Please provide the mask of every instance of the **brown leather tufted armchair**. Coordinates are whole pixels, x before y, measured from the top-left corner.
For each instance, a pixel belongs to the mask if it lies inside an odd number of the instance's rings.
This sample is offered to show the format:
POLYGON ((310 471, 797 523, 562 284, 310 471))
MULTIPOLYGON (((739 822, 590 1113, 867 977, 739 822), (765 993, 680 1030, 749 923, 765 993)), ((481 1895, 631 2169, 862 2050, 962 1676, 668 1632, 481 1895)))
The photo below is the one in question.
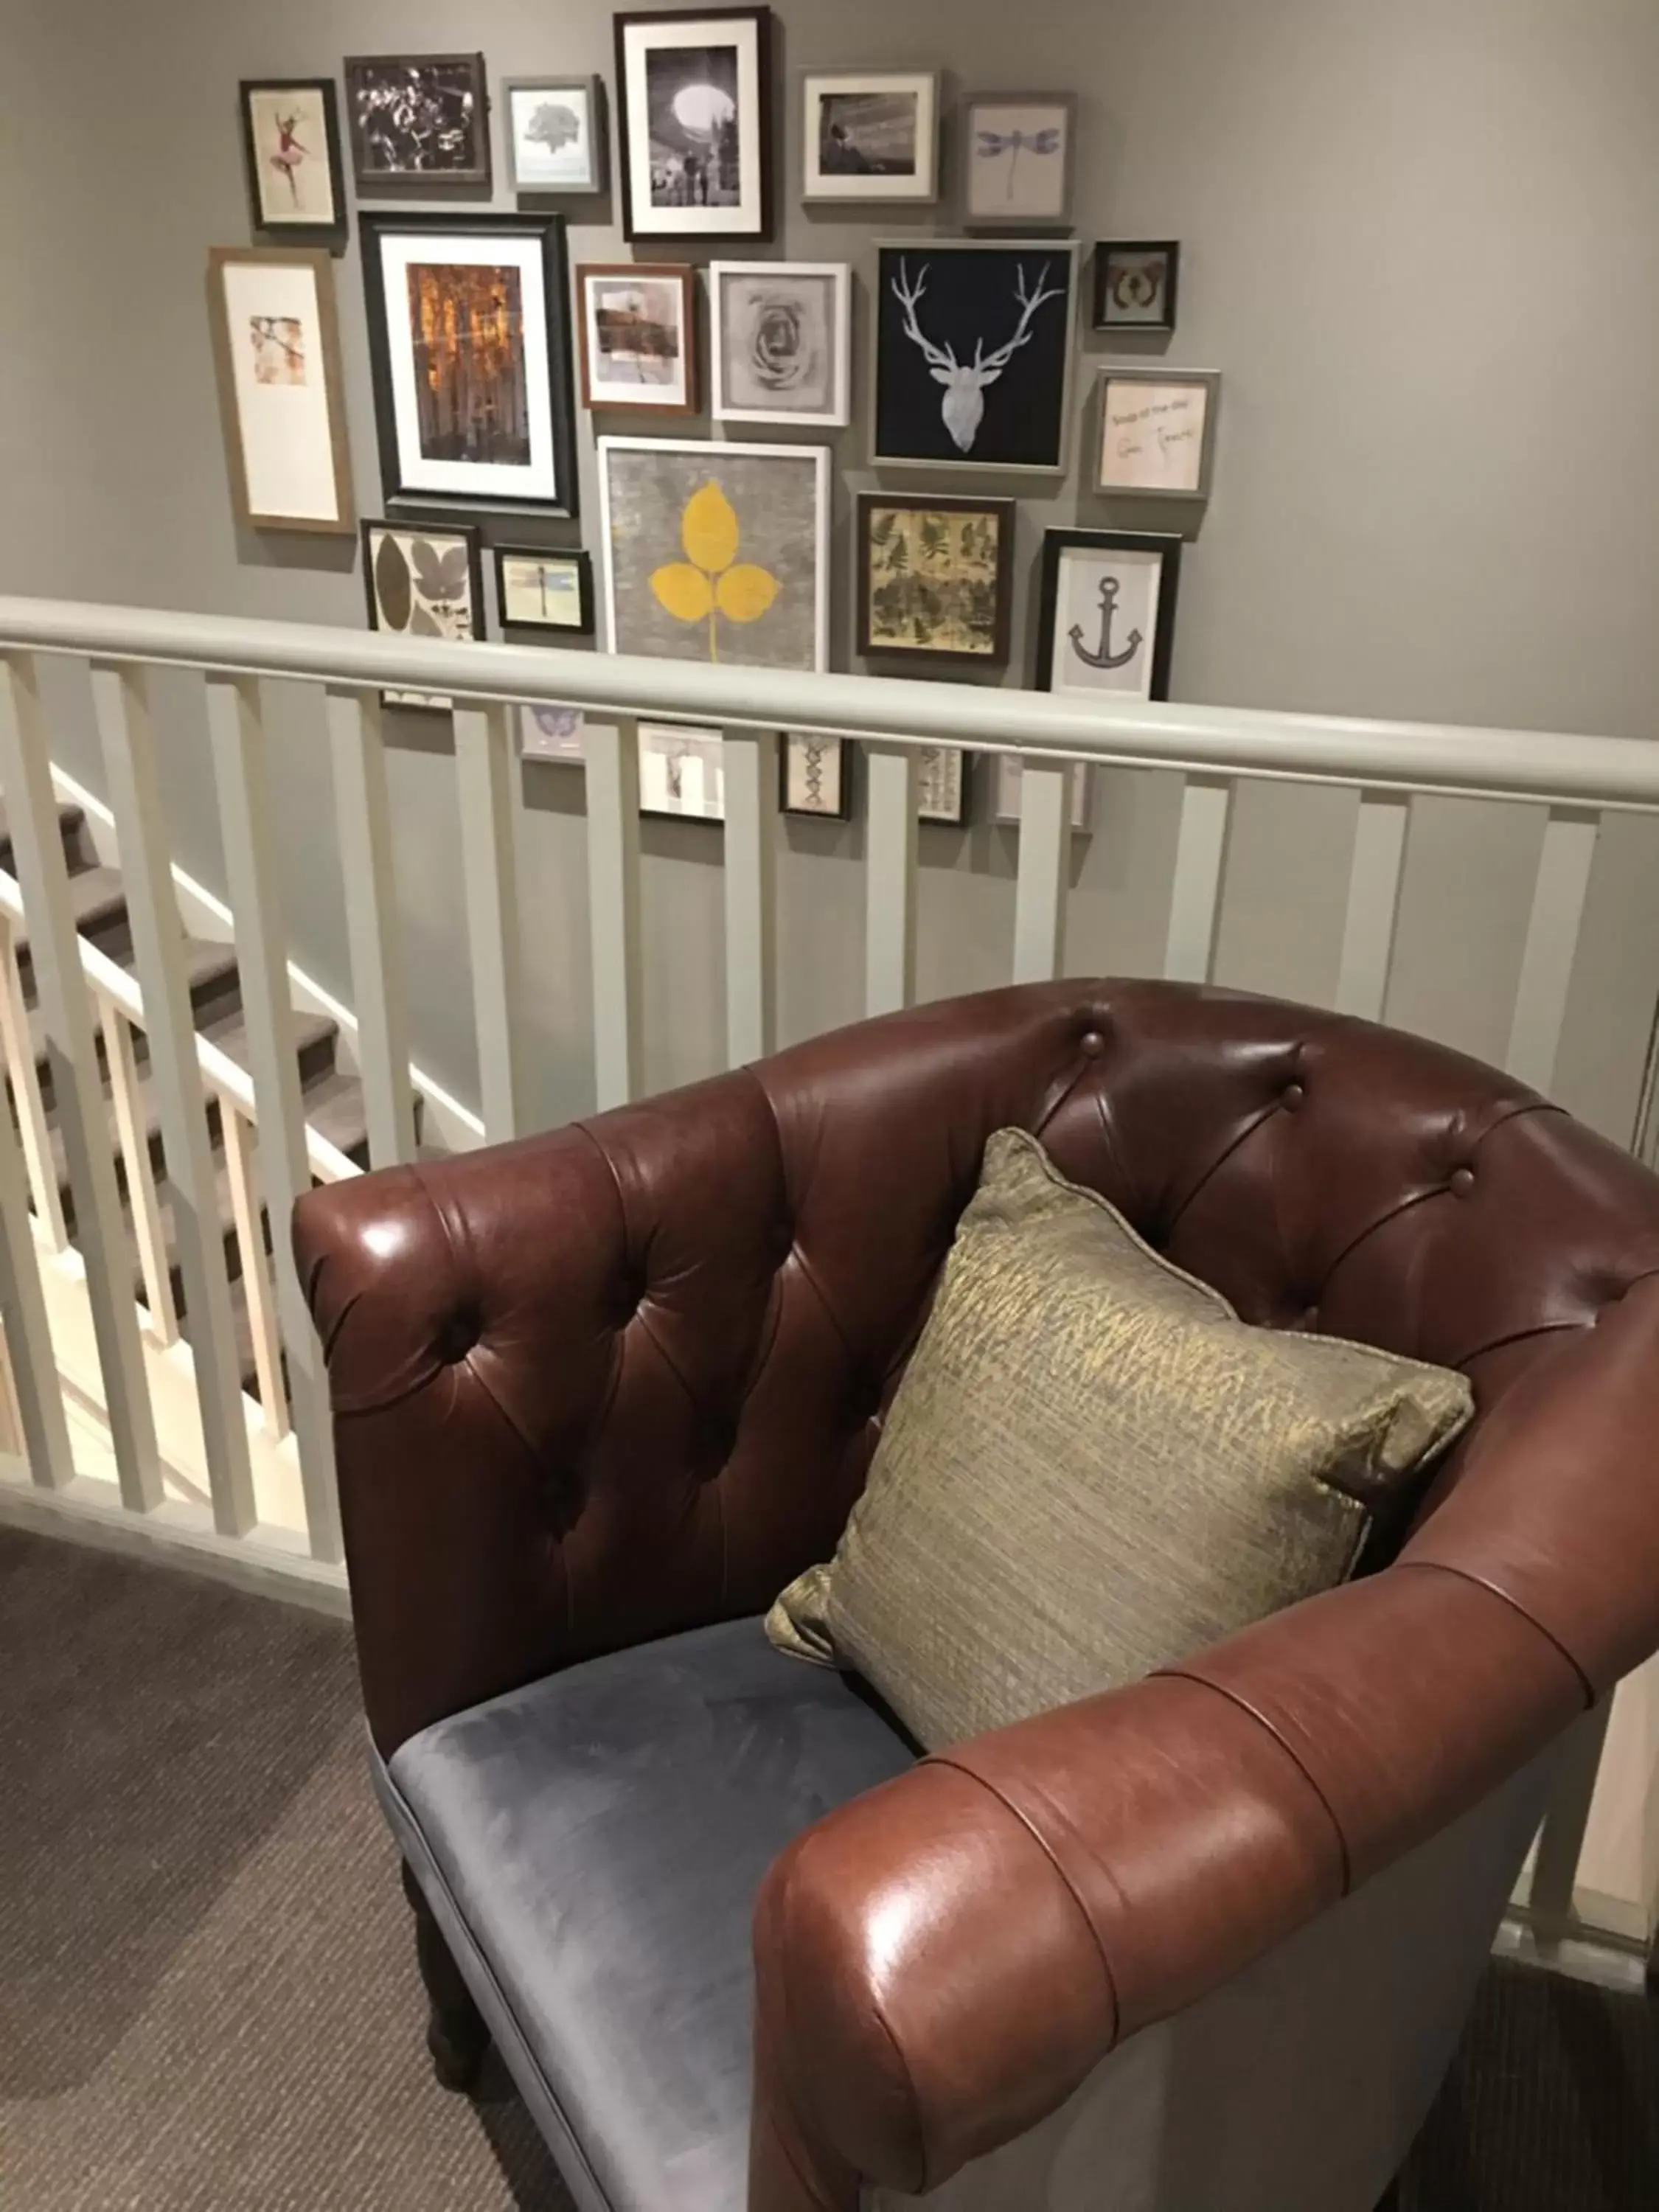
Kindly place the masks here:
POLYGON ((958 2210, 1107 2203, 1158 2212, 1369 2212, 1427 2107, 1545 1793, 1559 1732, 1659 1641, 1659 1181, 1527 1090, 1468 1059, 1369 1024, 1243 995, 1154 983, 1080 981, 1000 991, 856 1026, 702 1085, 514 1146, 337 1185, 301 1201, 294 1235, 328 1358, 362 1681, 382 1793, 410 1867, 440 2062, 464 2079, 493 2031, 582 2205, 624 2212, 847 2212, 927 2192, 958 2210), (1465 1370, 1480 1409, 1395 1562, 1124 1692, 1087 1700, 921 1761, 858 1687, 770 1654, 752 1620, 787 1579, 836 1544, 992 1129, 1036 1130, 1059 1163, 1255 1322, 1346 1334, 1465 1370))

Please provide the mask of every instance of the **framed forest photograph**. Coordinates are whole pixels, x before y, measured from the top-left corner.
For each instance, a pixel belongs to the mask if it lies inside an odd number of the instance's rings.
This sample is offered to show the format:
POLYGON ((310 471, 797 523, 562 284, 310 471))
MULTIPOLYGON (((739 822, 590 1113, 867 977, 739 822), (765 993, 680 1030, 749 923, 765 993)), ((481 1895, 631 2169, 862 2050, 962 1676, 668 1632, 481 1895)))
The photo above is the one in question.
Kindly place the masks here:
POLYGON ((770 235, 770 10, 763 6, 619 14, 615 18, 623 235, 628 239, 766 238, 770 235))
POLYGON ((677 415, 695 414, 698 408, 696 340, 696 273, 688 264, 579 264, 575 273, 580 350, 581 400, 586 409, 614 407, 677 415))
POLYGON ((571 515, 577 506, 562 222, 556 215, 368 214, 359 218, 384 497, 390 509, 476 507, 571 515))
POLYGON ((912 495, 867 491, 858 495, 855 525, 857 551, 857 651, 864 656, 900 655, 1000 667, 1009 659, 1012 617, 1012 579, 1016 502, 1011 500, 912 495))
POLYGON ((803 199, 809 201, 902 201, 930 203, 938 198, 939 76, 934 71, 815 70, 805 72, 802 81, 803 199))
POLYGON ((873 463, 915 467, 990 468, 1056 475, 1065 465, 1076 296, 1076 242, 911 239, 878 244, 875 293, 873 463))
POLYGON ((1054 692, 1146 700, 1167 699, 1182 540, 1174 534, 1051 527, 1044 534, 1039 592, 1036 686, 1054 692))
POLYGON ((347 58, 343 65, 355 179, 362 195, 393 188, 443 184, 489 186, 491 176, 488 96, 483 53, 347 58))
POLYGON ((715 263, 708 270, 711 311, 712 412, 717 421, 795 423, 805 427, 845 427, 850 421, 851 315, 849 269, 846 264, 715 263))
POLYGON ((586 551, 520 548, 498 544, 493 548, 495 568, 497 614, 501 627, 591 635, 594 622, 591 561, 586 551))
MULTIPOLYGON (((484 627, 479 532, 474 527, 422 530, 385 520, 367 520, 362 524, 363 568, 370 628, 412 636, 467 641, 483 637, 484 627)), ((388 690, 381 695, 386 704, 447 712, 452 702, 447 696, 388 690)))
POLYGON ((516 193, 597 193, 609 183, 604 129, 603 82, 597 75, 574 78, 507 78, 501 83, 503 127, 512 187, 516 193))
POLYGON ((321 248, 217 247, 210 250, 208 278, 209 315, 235 514, 251 528, 349 536, 356 526, 331 260, 321 248))
POLYGON ((294 244, 339 244, 347 232, 345 185, 335 85, 331 79, 243 80, 239 89, 240 112, 253 226, 294 244))

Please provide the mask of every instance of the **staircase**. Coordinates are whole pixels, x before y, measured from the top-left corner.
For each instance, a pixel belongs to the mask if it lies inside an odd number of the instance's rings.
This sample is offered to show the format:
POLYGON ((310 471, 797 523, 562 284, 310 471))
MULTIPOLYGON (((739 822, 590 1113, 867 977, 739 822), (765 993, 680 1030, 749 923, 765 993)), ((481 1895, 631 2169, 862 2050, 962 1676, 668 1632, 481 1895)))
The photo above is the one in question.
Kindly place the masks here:
MULTIPOLYGON (((305 1118, 313 1128, 359 1166, 368 1164, 366 1110, 361 1084, 337 1061, 338 1025, 332 1018, 295 1005, 293 1021, 305 1118)), ((118 965, 131 972, 134 958, 127 906, 118 870, 100 863, 81 806, 60 803, 58 820, 77 932, 118 965)), ((196 1029, 240 1067, 250 1066, 235 951, 231 945, 187 938, 185 950, 196 1029)), ((218 1103, 210 1096, 207 1113, 215 1161, 218 1219, 224 1243, 244 1390, 257 1399, 259 1394, 241 1249, 236 1230, 218 1103)), ((167 1256, 181 1333, 189 1340, 191 1332, 145 1037, 137 1030, 133 1040, 137 1067, 137 1120, 155 1172, 167 1256)), ((75 1236, 75 1206, 27 940, 19 941, 19 966, 61 1204, 71 1243, 75 1236)), ((146 1303, 128 1181, 102 1038, 99 1039, 99 1061, 112 1156, 115 1161, 137 1302, 146 1303)), ((16 873, 9 829, 0 812, 0 869, 16 873)), ((262 1209, 260 1221, 267 1253, 270 1249, 270 1223, 262 1209)))

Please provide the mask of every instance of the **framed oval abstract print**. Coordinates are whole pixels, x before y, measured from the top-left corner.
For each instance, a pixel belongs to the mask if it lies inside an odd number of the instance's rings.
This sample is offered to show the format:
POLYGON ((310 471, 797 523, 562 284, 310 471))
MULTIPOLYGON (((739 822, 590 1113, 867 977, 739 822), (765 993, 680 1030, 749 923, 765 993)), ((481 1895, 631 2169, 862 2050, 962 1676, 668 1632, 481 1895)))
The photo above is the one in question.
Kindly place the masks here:
POLYGON ((844 428, 850 420, 850 270, 846 264, 716 262, 708 270, 712 324, 713 413, 715 420, 844 428))

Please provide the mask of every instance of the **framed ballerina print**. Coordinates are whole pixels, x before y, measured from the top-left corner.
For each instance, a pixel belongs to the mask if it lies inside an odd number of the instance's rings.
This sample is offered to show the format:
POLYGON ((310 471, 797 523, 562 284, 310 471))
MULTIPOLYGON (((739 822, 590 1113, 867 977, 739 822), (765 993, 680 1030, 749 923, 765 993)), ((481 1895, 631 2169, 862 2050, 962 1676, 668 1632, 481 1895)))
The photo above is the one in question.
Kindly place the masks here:
POLYGON ((244 79, 240 87, 240 117, 252 221, 255 228, 295 245, 342 245, 348 231, 336 85, 330 79, 244 79))

